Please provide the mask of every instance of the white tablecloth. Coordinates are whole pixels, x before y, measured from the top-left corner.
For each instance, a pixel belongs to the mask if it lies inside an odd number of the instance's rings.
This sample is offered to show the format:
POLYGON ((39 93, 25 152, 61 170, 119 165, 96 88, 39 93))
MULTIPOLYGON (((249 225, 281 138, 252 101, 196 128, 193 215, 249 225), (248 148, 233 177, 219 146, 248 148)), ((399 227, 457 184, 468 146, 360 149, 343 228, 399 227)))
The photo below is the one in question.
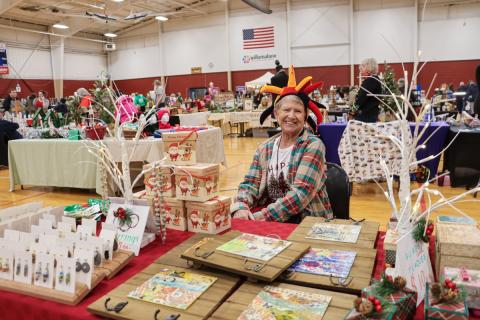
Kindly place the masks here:
POLYGON ((252 128, 263 127, 273 127, 273 123, 271 117, 267 118, 263 125, 264 126, 260 125, 260 119, 261 111, 246 111, 242 112, 238 112, 216 113, 212 113, 208 119, 210 121, 218 121, 223 120, 225 124, 228 122, 232 124, 243 123, 248 123, 252 128))
MULTIPOLYGON (((51 186, 60 187, 66 187, 86 189, 96 189, 98 194, 101 190, 99 173, 96 157, 88 152, 84 141, 74 141, 63 139, 23 139, 9 141, 9 159, 10 191, 14 191, 15 185, 51 186)), ((197 162, 226 164, 222 131, 218 128, 213 128, 200 131, 197 143, 197 162)), ((153 162, 163 158, 163 140, 150 138, 141 140, 137 146, 131 161, 153 162)), ((102 140, 110 151, 115 161, 121 162, 121 148, 118 142, 108 139, 102 140)), ((127 148, 131 154, 134 145, 133 141, 127 140, 127 148)))
POLYGON ((211 112, 194 112, 196 113, 191 113, 179 114, 178 116, 180 120, 180 125, 183 126, 207 126, 210 113, 211 112))

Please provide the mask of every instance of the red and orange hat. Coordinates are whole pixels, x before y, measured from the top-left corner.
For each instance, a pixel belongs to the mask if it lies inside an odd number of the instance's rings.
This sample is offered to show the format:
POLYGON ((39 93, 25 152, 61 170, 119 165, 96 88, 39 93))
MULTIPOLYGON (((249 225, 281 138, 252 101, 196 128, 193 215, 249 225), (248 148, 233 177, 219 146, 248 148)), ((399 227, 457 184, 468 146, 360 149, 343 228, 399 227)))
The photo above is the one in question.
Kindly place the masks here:
POLYGON ((316 125, 322 121, 323 116, 319 108, 315 102, 310 99, 309 94, 314 90, 322 86, 324 82, 320 81, 313 83, 312 81, 312 77, 308 76, 303 79, 297 84, 295 74, 294 67, 290 65, 289 72, 289 78, 287 86, 282 88, 270 85, 265 85, 262 87, 260 92, 266 92, 278 95, 272 106, 266 109, 262 114, 260 118, 261 125, 267 117, 273 114, 274 106, 284 97, 290 95, 296 95, 301 99, 306 109, 312 111, 316 118, 316 122, 309 116, 308 122, 316 132, 316 125))

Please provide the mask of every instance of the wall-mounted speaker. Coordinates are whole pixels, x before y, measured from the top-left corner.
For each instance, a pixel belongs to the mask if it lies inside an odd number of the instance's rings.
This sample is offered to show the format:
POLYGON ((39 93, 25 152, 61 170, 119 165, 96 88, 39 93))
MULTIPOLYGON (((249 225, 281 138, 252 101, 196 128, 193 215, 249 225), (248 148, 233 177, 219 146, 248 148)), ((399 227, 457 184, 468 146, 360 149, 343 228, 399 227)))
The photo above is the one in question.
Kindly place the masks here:
POLYGON ((272 12, 269 7, 270 3, 270 0, 241 0, 244 2, 262 12, 267 14, 271 14, 272 12))

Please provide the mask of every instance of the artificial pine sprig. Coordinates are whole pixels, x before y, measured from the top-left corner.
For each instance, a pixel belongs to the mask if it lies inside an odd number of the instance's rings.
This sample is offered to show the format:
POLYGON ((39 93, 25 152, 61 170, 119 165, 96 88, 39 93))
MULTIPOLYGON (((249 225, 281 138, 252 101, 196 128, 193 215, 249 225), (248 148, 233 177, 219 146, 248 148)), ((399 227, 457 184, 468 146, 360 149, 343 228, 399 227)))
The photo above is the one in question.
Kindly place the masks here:
POLYGON ((415 227, 413 231, 413 238, 417 241, 422 241, 426 243, 428 243, 433 232, 434 227, 433 222, 429 219, 426 231, 425 230, 425 226, 427 223, 425 218, 421 218, 415 227))

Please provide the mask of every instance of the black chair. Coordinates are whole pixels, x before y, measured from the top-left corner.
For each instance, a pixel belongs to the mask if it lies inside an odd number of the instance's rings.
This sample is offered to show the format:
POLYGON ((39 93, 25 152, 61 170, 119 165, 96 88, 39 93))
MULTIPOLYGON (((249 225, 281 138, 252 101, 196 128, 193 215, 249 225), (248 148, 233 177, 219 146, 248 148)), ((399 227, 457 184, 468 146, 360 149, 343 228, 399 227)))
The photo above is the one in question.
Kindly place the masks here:
POLYGON ((8 151, 7 136, 5 133, 1 132, 0 133, 0 166, 8 166, 8 151))
POLYGON ((349 219, 349 207, 350 203, 351 187, 348 176, 342 167, 336 164, 327 162, 327 178, 325 183, 327 191, 332 208, 333 213, 335 218, 342 219, 349 219))

